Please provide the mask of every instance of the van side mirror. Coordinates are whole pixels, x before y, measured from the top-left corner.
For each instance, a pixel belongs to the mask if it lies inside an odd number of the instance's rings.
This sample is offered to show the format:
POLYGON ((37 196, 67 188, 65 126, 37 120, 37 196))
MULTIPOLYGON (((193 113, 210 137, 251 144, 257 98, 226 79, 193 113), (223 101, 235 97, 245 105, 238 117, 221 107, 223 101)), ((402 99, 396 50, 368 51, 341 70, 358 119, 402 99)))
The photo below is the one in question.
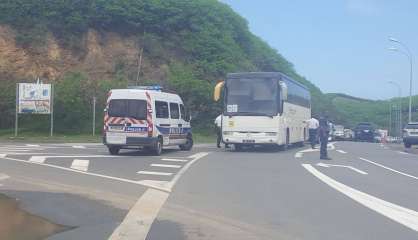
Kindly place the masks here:
POLYGON ((286 83, 281 81, 280 80, 280 84, 281 90, 282 100, 287 100, 288 98, 288 88, 286 83))
POLYGON ((108 109, 106 107, 103 111, 104 113, 108 112, 108 109))
POLYGON ((218 83, 217 84, 215 87, 214 91, 214 95, 213 97, 216 102, 220 100, 221 96, 222 89, 225 83, 225 81, 222 81, 218 83))

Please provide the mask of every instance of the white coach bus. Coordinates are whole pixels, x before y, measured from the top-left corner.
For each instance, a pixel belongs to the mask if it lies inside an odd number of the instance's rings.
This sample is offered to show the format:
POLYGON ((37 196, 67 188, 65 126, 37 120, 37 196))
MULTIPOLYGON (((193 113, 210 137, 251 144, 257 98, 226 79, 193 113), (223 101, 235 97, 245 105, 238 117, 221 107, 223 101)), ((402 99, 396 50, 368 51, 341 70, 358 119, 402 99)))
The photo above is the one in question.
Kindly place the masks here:
POLYGON ((236 150, 240 150, 243 146, 266 145, 280 146, 280 148, 285 149, 291 144, 302 144, 308 137, 307 125, 303 122, 310 118, 311 114, 311 98, 309 90, 303 85, 293 80, 284 74, 277 72, 252 72, 248 73, 232 73, 227 75, 226 81, 221 82, 216 85, 214 95, 215 101, 220 101, 222 91, 224 104, 221 124, 222 136, 222 142, 229 144, 234 144, 236 150))

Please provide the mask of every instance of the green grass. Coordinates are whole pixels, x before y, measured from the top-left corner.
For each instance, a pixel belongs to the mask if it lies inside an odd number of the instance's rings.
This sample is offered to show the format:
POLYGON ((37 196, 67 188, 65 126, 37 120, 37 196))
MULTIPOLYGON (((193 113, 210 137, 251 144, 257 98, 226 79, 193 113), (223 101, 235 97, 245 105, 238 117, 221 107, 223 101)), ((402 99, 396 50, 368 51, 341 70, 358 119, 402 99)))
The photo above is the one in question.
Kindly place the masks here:
MULTIPOLYGON (((14 131, 9 129, 7 130, 0 130, 0 141, 3 142, 24 143, 28 142, 33 143, 102 143, 102 137, 100 132, 96 132, 96 136, 92 136, 91 134, 74 134, 56 133, 51 138, 48 133, 44 132, 24 131, 20 132, 17 137, 14 137, 14 131)), ((194 141, 196 144, 203 143, 216 143, 216 136, 208 133, 204 133, 194 132, 194 141)))

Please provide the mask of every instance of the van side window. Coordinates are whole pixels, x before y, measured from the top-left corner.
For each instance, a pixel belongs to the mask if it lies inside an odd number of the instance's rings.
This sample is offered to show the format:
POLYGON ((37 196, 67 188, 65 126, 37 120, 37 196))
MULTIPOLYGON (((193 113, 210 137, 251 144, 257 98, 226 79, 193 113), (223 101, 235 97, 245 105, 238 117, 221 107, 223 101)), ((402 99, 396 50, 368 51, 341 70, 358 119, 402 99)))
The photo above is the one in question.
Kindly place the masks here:
POLYGON ((162 118, 166 119, 170 117, 169 116, 168 103, 166 102, 159 101, 155 101, 156 117, 157 118, 162 118))
POLYGON ((178 119, 180 118, 179 105, 176 103, 170 103, 170 115, 172 119, 178 119))
POLYGON ((180 109, 181 117, 184 121, 188 122, 189 121, 189 117, 186 112, 185 108, 183 104, 180 104, 180 109))

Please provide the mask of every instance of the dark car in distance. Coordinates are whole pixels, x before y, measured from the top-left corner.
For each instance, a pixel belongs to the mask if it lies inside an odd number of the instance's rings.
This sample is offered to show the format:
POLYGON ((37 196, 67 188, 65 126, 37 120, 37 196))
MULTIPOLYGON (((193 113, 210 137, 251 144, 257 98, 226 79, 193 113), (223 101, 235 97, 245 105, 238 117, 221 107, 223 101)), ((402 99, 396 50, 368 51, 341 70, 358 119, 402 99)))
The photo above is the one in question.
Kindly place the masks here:
POLYGON ((355 140, 356 141, 361 141, 374 142, 375 133, 375 129, 371 123, 366 122, 362 122, 357 125, 354 130, 355 140))

